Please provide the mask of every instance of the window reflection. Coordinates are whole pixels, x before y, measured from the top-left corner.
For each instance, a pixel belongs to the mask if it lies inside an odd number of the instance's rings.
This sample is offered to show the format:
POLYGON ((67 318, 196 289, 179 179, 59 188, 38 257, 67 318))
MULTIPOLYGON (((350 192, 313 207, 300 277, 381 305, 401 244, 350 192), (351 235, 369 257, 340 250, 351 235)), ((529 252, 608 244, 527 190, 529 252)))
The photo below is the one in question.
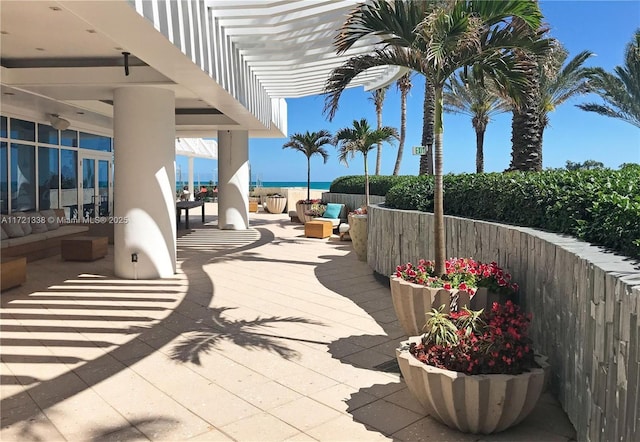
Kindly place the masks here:
POLYGON ((58 202, 59 198, 58 155, 58 149, 40 147, 38 151, 38 172, 39 194, 39 209, 44 210, 59 207, 58 202))
POLYGON ((7 142, 1 142, 0 145, 0 213, 7 214, 8 212, 8 175, 7 142))
POLYGON ((11 121, 10 138, 19 140, 30 141, 35 141, 35 122, 28 121, 12 118, 11 121))
POLYGON ((36 196, 35 179, 35 147, 33 146, 11 143, 11 171, 12 211, 33 211, 36 207, 35 194, 36 196))
POLYGON ((60 205, 65 208, 65 214, 70 218, 78 218, 77 203, 77 153, 78 152, 66 149, 61 149, 60 164, 61 183, 60 200, 60 205))

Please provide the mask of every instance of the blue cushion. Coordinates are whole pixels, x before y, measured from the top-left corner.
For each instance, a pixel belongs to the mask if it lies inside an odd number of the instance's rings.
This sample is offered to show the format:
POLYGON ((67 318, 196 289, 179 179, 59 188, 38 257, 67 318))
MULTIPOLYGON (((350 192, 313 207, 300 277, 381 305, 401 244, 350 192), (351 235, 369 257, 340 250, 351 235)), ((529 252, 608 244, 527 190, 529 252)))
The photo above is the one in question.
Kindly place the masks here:
POLYGON ((326 210, 323 215, 323 218, 330 218, 334 219, 338 218, 342 209, 343 205, 343 204, 328 203, 327 206, 326 210))

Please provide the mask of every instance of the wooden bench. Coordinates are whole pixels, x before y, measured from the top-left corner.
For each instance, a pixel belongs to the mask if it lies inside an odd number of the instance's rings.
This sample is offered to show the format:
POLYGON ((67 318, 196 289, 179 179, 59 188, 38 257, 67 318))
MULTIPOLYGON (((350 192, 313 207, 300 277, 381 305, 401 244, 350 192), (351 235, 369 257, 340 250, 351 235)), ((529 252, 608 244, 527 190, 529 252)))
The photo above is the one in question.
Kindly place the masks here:
POLYGON ((10 257, 6 258, 3 258, 0 263, 0 292, 20 285, 26 281, 26 267, 27 261, 26 257, 10 257))
POLYGON ((77 237, 62 240, 61 245, 61 255, 63 260, 80 261, 93 261, 105 257, 108 249, 108 237, 101 237, 79 236, 77 237))

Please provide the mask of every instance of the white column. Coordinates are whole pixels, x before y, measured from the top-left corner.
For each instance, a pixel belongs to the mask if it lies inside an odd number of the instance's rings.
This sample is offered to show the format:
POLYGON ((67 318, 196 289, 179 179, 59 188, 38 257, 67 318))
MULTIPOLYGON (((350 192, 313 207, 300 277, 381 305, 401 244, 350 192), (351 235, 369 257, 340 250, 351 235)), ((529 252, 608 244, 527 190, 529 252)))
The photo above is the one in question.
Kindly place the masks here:
POLYGON ((117 88, 114 93, 114 213, 117 221, 121 218, 127 222, 114 224, 114 269, 117 276, 130 279, 150 279, 171 277, 176 271, 175 146, 175 98, 172 90, 144 87, 117 88), (137 254, 137 263, 132 262, 132 254, 137 254))
POLYGON ((189 200, 193 201, 195 198, 194 199, 195 194, 194 183, 194 158, 192 157, 188 157, 188 183, 190 195, 189 200))
POLYGON ((249 177, 248 154, 248 131, 218 131, 218 169, 219 174, 218 211, 218 225, 220 229, 243 230, 249 228, 248 211, 249 177))

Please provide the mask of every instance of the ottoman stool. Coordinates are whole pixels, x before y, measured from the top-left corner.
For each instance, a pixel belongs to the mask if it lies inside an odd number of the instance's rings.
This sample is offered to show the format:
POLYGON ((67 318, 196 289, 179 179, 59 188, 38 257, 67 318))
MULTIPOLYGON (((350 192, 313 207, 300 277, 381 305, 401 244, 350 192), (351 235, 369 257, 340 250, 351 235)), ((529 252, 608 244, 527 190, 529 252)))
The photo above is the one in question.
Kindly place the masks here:
POLYGON ((324 238, 328 237, 332 235, 333 226, 331 221, 321 221, 315 220, 313 221, 309 221, 305 223, 305 236, 311 238, 324 238))
POLYGON ((101 237, 80 236, 61 240, 61 255, 64 260, 79 261, 93 261, 106 256, 108 247, 108 237, 101 237))

